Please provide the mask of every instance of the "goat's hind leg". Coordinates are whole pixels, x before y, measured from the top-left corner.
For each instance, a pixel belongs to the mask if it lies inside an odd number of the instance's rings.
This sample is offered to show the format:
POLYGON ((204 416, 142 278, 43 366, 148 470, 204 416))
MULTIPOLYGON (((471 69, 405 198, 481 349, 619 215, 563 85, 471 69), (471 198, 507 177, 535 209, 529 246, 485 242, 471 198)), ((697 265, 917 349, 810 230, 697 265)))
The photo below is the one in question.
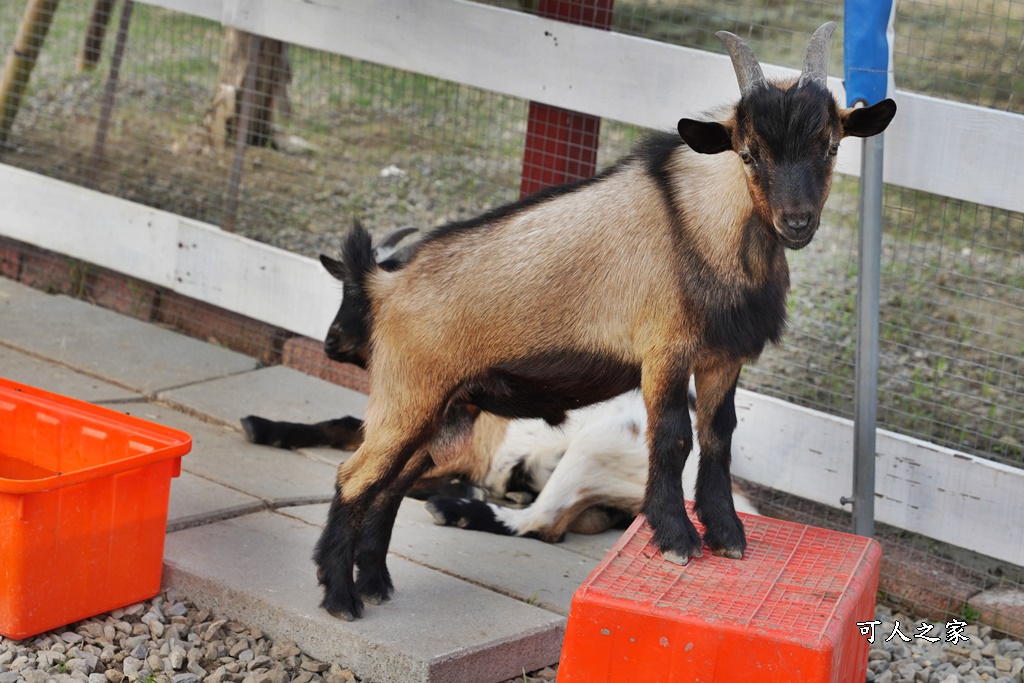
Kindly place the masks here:
POLYGON ((682 471, 693 444, 692 425, 688 409, 688 370, 683 363, 673 363, 663 367, 645 366, 643 370, 642 391, 648 414, 649 470, 643 510, 653 531, 653 538, 664 558, 677 564, 686 565, 691 558, 701 557, 702 540, 686 513, 682 485, 682 471))
POLYGON ((399 507, 404 496, 411 486, 430 466, 431 460, 426 450, 420 449, 407 464, 392 487, 380 492, 364 517, 356 550, 355 562, 357 570, 356 579, 356 590, 365 603, 377 605, 391 597, 393 585, 386 563, 386 557, 399 507))
POLYGON ((341 485, 337 483, 325 527, 314 550, 314 560, 317 566, 317 577, 325 592, 320 605, 334 617, 350 621, 361 616, 363 604, 354 585, 353 575, 354 561, 354 545, 357 537, 361 511, 350 503, 343 502, 341 485))
MULTIPOLYGON (((368 438, 352 457, 339 467, 335 496, 329 509, 327 522, 314 551, 314 559, 318 568, 318 580, 324 588, 324 597, 320 605, 335 617, 351 620, 362 616, 363 602, 354 579, 354 572, 357 549, 373 544, 373 539, 363 539, 363 534, 369 532, 381 533, 375 524, 370 530, 364 529, 364 520, 381 493, 392 487, 407 463, 419 449, 421 438, 396 439, 390 448, 386 441, 372 440, 368 438)), ((379 583, 373 590, 380 592, 379 583)))
POLYGON ((744 527, 735 510, 732 494, 730 469, 732 435, 737 424, 734 401, 736 385, 741 367, 738 363, 695 372, 697 399, 697 429, 700 446, 700 457, 695 496, 695 507, 698 517, 705 527, 704 542, 714 554, 734 559, 741 559, 746 548, 746 541, 744 527))

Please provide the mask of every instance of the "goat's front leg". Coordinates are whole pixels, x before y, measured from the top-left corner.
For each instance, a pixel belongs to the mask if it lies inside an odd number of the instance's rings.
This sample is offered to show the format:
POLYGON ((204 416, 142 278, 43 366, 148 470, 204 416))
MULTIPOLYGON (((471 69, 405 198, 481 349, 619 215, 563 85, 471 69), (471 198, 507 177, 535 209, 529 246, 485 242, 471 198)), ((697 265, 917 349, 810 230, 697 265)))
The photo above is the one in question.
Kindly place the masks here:
POLYGON ((705 528, 704 542, 714 554, 736 559, 742 558, 746 545, 744 527, 734 508, 730 470, 732 435, 737 424, 734 399, 741 363, 721 365, 695 373, 697 429, 700 446, 700 457, 695 496, 695 511, 705 528))
POLYGON ((649 470, 643 509, 654 532, 653 537, 664 558, 677 564, 686 565, 690 558, 701 557, 701 538, 686 512, 682 486, 682 471, 693 444, 692 426, 688 410, 688 369, 684 364, 676 362, 659 367, 644 366, 642 376, 642 391, 648 414, 649 470))

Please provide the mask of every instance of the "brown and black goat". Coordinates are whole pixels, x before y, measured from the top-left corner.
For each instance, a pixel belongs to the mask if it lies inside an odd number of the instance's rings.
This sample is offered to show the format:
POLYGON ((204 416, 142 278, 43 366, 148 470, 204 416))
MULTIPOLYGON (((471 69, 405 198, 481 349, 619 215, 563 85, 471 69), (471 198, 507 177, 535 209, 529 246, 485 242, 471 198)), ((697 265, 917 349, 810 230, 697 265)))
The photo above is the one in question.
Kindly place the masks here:
MULTIPOLYGON (((473 437, 459 453, 442 464, 431 465, 405 495, 427 502, 426 509, 438 525, 560 542, 567 532, 591 534, 630 524, 641 507, 648 466, 646 431, 647 417, 640 392, 631 391, 603 402, 570 411, 562 425, 552 426, 539 419, 512 420, 482 412, 473 425, 473 437)), ((353 450, 362 443, 362 420, 349 416, 311 424, 276 421, 252 415, 241 419, 247 439, 252 443, 290 449, 323 446, 353 450)), ((345 295, 327 335, 324 350, 330 359, 362 365, 369 356, 367 326, 358 314, 363 308, 356 282, 352 282, 343 263, 322 255, 321 262, 342 284, 345 295)), ((403 228, 387 236, 373 249, 376 262, 385 270, 398 270, 412 252, 411 244, 398 250, 397 243, 413 229, 403 228)), ((733 491, 735 509, 757 515, 757 509, 741 492, 733 491)), ((697 472, 695 465, 684 469, 684 490, 692 496, 697 472)))
MULTIPOLYGON (((559 541, 566 532, 596 533, 631 522, 640 506, 647 467, 646 441, 642 432, 647 419, 638 392, 630 392, 613 400, 571 413, 566 424, 554 428, 540 420, 512 420, 484 413, 474 422, 474 436, 458 455, 439 465, 431 465, 405 495, 432 503, 428 508, 437 524, 559 541), (591 466, 581 467, 579 461, 588 461, 591 466)), ((351 415, 310 424, 278 421, 250 414, 240 420, 246 437, 251 443, 286 449, 321 447, 355 450, 362 444, 362 420, 351 415)), ((342 284, 343 298, 325 339, 324 350, 329 359, 365 368, 369 355, 368 313, 359 283, 350 278, 343 263, 321 254, 321 264, 342 284)), ((374 259, 383 270, 398 270, 409 258, 415 245, 397 246, 415 228, 402 228, 385 236, 373 249, 374 259)), ((739 503, 754 511, 745 499, 739 503)))
POLYGON ((355 230, 346 243, 344 262, 358 277, 369 316, 372 345, 370 395, 361 447, 338 471, 335 496, 314 555, 325 594, 321 605, 336 617, 360 617, 364 602, 387 600, 393 589, 385 558, 401 496, 433 460, 442 462, 462 448, 480 411, 511 418, 541 418, 558 425, 571 410, 640 388, 648 417, 649 469, 643 507, 663 558, 681 564, 701 555, 702 539, 712 553, 741 559, 747 543, 730 494, 731 438, 736 424, 734 393, 741 366, 783 335, 789 279, 785 248, 802 249, 815 236, 841 138, 871 136, 885 129, 897 109, 891 99, 863 109, 841 109, 826 88, 826 51, 835 25, 829 22, 812 36, 798 81, 768 83, 750 47, 732 33, 719 33, 731 55, 741 90, 740 101, 716 121, 681 119, 677 135, 653 136, 632 154, 590 180, 549 190, 471 220, 442 226, 421 241, 405 267, 390 273, 375 266, 368 234, 355 230), (687 394, 690 375, 695 378, 697 431, 701 450, 694 504, 705 529, 703 540, 684 512, 681 474, 693 441, 687 394))

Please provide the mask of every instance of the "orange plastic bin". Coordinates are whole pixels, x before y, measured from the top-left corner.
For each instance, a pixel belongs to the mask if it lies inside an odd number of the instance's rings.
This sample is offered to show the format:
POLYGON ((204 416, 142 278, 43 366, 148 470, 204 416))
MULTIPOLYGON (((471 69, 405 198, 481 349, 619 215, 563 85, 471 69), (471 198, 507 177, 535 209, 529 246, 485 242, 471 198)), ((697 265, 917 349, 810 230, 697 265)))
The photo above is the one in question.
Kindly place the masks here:
POLYGON ((872 620, 882 551, 875 540, 742 513, 749 546, 742 561, 712 556, 705 547, 704 555, 681 567, 665 561, 651 539, 652 531, 641 515, 573 596, 558 675, 558 683, 694 683, 698 682, 759 683, 850 683, 865 680, 869 644, 856 622, 872 620))
POLYGON ((0 378, 0 634, 16 640, 154 596, 159 590, 171 478, 180 475, 181 457, 191 450, 191 438, 188 434, 114 411, 0 378))

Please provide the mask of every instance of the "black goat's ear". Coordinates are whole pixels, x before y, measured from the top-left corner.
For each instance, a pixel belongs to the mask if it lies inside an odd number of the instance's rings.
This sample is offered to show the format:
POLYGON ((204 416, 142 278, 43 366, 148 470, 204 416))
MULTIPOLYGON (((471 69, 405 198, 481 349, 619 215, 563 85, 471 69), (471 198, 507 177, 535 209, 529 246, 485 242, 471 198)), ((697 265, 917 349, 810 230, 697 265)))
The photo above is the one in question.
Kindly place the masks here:
POLYGON ((715 154, 732 149, 732 138, 731 133, 725 125, 717 122, 706 122, 683 118, 678 122, 678 132, 683 141, 696 152, 704 154, 715 154))
POLYGON ((329 273, 335 278, 340 281, 345 282, 347 274, 343 264, 340 262, 322 253, 319 258, 322 264, 329 273))
POLYGON ((886 99, 869 107, 857 108, 851 108, 843 110, 841 116, 844 136, 867 137, 873 136, 884 131, 892 120, 897 110, 896 103, 891 99, 886 99))

